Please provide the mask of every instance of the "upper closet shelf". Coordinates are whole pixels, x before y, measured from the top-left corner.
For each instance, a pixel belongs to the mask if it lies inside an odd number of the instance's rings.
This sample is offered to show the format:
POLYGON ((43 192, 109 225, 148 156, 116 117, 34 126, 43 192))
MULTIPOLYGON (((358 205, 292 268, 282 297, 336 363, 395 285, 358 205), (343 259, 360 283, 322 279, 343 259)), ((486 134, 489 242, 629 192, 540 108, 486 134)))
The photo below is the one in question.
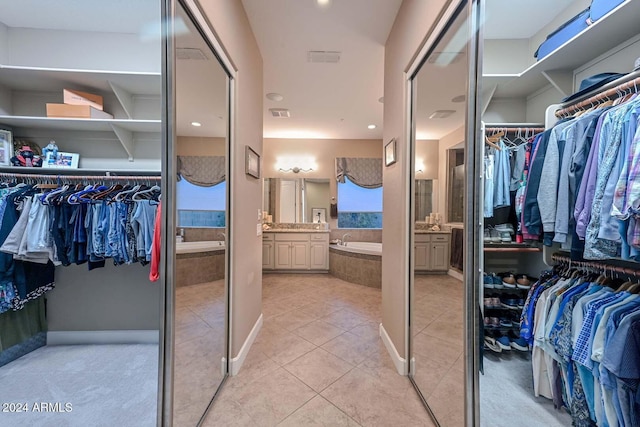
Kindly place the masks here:
POLYGON ((79 86, 111 92, 113 84, 131 94, 140 95, 161 96, 161 73, 121 72, 94 70, 84 70, 28 67, 0 65, 0 84, 15 90, 44 91, 62 91, 62 89, 77 88, 79 86))
POLYGON ((118 119, 92 119, 70 118, 37 117, 33 116, 22 116, 0 115, 0 123, 13 127, 37 129, 63 130, 84 131, 113 131, 113 125, 131 132, 152 132, 157 133, 161 132, 161 120, 140 120, 118 119))
MULTIPOLYGON (((552 53, 520 73, 514 74, 483 74, 483 84, 486 89, 497 85, 493 98, 521 98, 532 94, 550 84, 556 88, 564 98, 573 92, 573 71, 597 57, 639 34, 640 0, 627 0, 616 8, 564 44, 552 53)), ((630 70, 633 64, 629 63, 630 70)))

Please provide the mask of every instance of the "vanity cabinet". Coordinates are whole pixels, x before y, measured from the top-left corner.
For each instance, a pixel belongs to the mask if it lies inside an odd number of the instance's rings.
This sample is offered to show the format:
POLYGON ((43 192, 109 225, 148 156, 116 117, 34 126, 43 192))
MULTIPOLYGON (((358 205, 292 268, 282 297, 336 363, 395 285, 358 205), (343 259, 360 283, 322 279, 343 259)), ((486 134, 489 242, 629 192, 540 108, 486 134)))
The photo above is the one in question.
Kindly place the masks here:
POLYGON ((263 270, 328 270, 328 255, 329 237, 328 233, 282 233, 263 233, 263 270))
POLYGON ((273 269, 275 264, 274 238, 273 234, 263 234, 262 251, 262 269, 273 269))
POLYGON ((329 270, 329 234, 310 234, 310 270, 329 270))
POLYGON ((415 271, 446 271, 449 269, 450 247, 450 233, 443 233, 432 232, 428 233, 420 233, 415 235, 415 271))

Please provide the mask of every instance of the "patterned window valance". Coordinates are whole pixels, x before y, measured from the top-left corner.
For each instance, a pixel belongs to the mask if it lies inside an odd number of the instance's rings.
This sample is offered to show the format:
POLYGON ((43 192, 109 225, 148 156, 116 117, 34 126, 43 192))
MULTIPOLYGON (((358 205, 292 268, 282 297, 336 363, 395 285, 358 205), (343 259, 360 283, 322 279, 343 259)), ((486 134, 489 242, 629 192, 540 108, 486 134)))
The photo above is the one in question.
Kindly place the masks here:
POLYGON ((223 156, 178 156, 178 180, 183 178, 192 184, 204 187, 210 187, 219 184, 225 180, 226 164, 226 158, 223 156))
POLYGON ((382 177, 383 175, 382 158, 336 158, 336 178, 339 183, 344 183, 346 177, 355 184, 364 188, 378 188, 382 186, 383 181, 382 177))

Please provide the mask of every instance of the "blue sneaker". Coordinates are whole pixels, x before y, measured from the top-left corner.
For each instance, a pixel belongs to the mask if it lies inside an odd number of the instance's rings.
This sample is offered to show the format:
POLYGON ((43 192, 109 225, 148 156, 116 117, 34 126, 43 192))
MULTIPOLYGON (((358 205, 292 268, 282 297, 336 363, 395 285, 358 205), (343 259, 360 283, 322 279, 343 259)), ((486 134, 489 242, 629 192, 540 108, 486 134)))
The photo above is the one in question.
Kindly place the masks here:
POLYGON ((511 350, 511 343, 509 337, 503 335, 503 336, 500 337, 496 339, 496 342, 500 348, 504 351, 508 351, 511 350))
POLYGON ((527 341, 521 337, 517 337, 519 338, 512 338, 510 344, 510 346, 514 349, 521 351, 528 351, 529 347, 527 341))

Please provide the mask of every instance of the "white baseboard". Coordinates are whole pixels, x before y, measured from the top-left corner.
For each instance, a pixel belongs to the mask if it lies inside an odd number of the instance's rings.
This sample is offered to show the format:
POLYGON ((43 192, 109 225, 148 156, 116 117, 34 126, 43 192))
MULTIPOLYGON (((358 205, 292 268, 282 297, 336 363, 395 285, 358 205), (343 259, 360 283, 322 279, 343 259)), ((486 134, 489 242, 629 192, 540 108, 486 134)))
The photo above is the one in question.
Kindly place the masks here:
POLYGON ((237 356, 230 360, 229 368, 229 372, 231 376, 237 375, 240 370, 245 359, 263 324, 263 316, 261 313, 250 333, 246 339, 237 356))
POLYGON ((449 275, 461 281, 464 279, 463 274, 455 270, 451 269, 449 269, 447 273, 449 275))
POLYGON ((392 341, 388 335, 384 327, 381 322, 379 329, 379 332, 382 340, 396 368, 397 372, 401 375, 408 375, 406 359, 402 358, 395 347, 392 341))
POLYGON ((110 330, 108 331, 51 331, 47 332, 47 345, 71 345, 94 344, 159 344, 159 330, 110 330))

